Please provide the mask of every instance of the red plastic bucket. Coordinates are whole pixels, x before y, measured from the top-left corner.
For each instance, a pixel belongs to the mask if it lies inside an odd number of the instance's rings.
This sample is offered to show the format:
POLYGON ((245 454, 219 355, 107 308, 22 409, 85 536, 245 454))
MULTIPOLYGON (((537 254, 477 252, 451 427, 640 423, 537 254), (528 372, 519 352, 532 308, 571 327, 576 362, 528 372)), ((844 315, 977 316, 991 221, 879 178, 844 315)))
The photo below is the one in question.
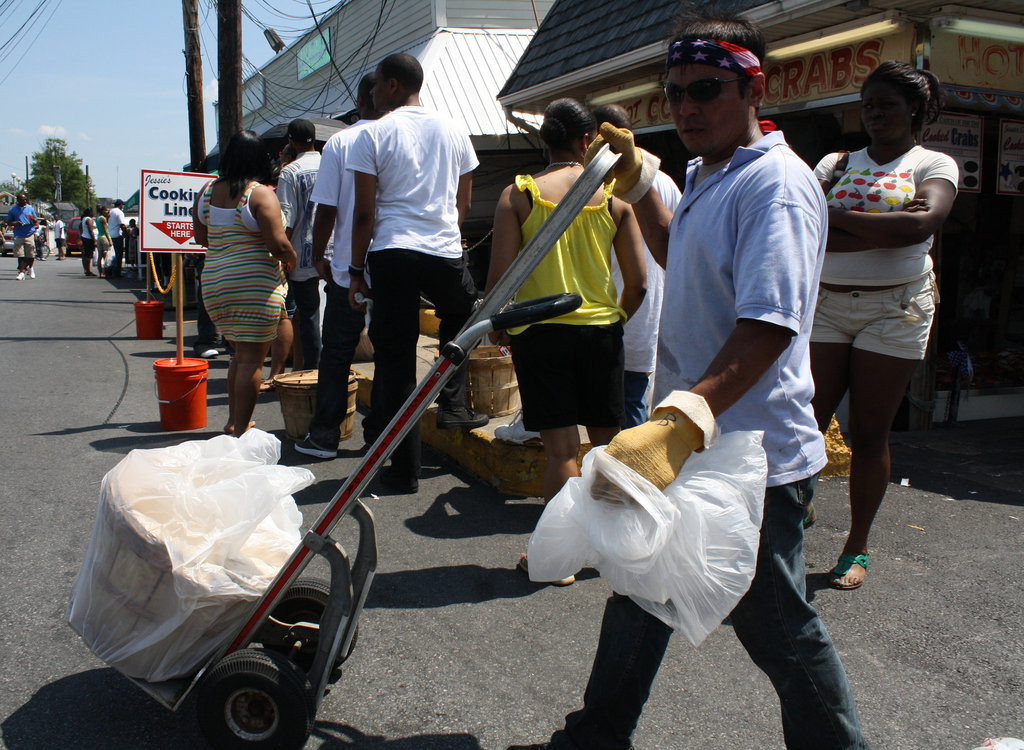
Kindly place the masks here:
POLYGON ((207 423, 206 402, 208 371, 209 364, 205 359, 183 358, 183 364, 178 365, 176 358, 158 360, 154 362, 161 425, 164 430, 190 430, 205 427, 207 423))
POLYGON ((163 338, 163 320, 164 302, 156 300, 151 301, 138 301, 134 303, 136 321, 137 339, 146 340, 159 339, 163 338))

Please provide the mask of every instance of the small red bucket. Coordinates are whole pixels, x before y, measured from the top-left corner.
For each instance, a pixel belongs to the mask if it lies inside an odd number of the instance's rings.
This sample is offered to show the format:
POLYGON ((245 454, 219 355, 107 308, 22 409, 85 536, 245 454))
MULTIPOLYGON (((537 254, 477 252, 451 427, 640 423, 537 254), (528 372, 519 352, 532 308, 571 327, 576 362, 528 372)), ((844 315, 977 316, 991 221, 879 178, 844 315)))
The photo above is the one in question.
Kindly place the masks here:
POLYGON ((152 301, 138 301, 134 303, 136 321, 137 339, 143 340, 163 339, 163 320, 164 302, 156 300, 152 301))
POLYGON ((154 363, 161 425, 164 430, 191 430, 205 427, 207 423, 206 405, 208 370, 209 364, 205 359, 185 358, 180 366, 175 358, 157 360, 154 363))

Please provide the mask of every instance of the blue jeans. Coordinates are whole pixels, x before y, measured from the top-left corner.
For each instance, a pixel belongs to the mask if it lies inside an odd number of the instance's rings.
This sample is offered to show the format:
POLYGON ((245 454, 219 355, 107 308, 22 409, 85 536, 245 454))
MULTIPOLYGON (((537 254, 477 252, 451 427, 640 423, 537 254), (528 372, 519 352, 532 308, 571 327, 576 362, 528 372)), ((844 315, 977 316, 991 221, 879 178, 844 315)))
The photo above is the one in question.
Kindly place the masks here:
MULTIPOLYGON (((790 750, 866 749, 849 683, 835 648, 816 612, 806 601, 802 519, 816 482, 817 476, 767 490, 756 570, 752 585, 731 614, 733 628, 753 661, 771 680, 780 698, 785 743, 790 750)), ((584 697, 584 708, 567 716, 565 728, 552 735, 551 746, 562 750, 630 750, 631 739, 673 630, 625 597, 615 594, 607 602, 596 656, 584 697)))
POLYGON ((327 282, 327 300, 325 310, 323 332, 323 345, 318 367, 317 400, 316 408, 310 427, 310 438, 322 448, 336 450, 340 441, 339 428, 347 414, 348 400, 348 385, 351 363, 365 323, 363 314, 351 308, 348 301, 348 288, 341 287, 332 280, 327 282))
POLYGON ((315 277, 307 280, 299 281, 288 280, 289 288, 294 298, 297 308, 296 319, 299 339, 303 354, 303 365, 305 369, 317 369, 321 352, 322 345, 320 329, 320 298, 319 291, 321 278, 315 277))
POLYGON ((649 373, 625 370, 623 375, 624 389, 625 420, 623 425, 623 429, 634 427, 644 423, 649 419, 648 406, 646 402, 646 393, 649 383, 649 373))

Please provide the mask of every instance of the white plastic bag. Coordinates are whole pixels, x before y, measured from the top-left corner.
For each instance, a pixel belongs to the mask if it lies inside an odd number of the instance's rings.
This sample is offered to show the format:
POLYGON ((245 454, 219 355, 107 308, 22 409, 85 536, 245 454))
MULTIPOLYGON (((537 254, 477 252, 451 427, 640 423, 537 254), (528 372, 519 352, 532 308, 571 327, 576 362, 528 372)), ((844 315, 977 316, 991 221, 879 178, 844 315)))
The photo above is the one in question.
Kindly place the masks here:
POLYGON ((311 484, 315 477, 307 469, 278 466, 280 443, 275 436, 253 428, 237 439, 226 435, 164 448, 132 451, 104 476, 91 542, 71 593, 66 619, 100 659, 131 677, 157 682, 193 674, 243 623, 252 602, 259 597, 299 543, 302 518, 290 494, 311 484))
POLYGON ((528 545, 530 579, 537 581, 554 580, 572 575, 587 564, 597 569, 617 593, 627 595, 697 646, 720 624, 748 589, 755 571, 767 470, 760 432, 724 433, 711 448, 690 456, 676 480, 661 493, 655 485, 596 447, 583 460, 582 477, 571 479, 546 507, 528 545), (595 498, 607 494, 593 484, 603 474, 629 498, 626 502, 611 503, 595 498))
POLYGON ((997 738, 995 739, 988 739, 984 740, 982 745, 974 750, 1024 750, 1024 741, 1014 738, 997 738))

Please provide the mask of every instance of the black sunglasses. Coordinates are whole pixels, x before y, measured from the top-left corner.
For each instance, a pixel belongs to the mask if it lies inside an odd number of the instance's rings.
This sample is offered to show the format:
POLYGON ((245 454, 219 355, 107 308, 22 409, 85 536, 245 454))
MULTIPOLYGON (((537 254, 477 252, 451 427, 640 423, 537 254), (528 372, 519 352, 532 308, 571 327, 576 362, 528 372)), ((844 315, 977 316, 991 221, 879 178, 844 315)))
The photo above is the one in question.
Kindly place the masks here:
POLYGON ((666 81, 663 86, 665 96, 669 103, 674 104, 682 103, 687 96, 695 102, 708 102, 719 96, 722 90, 722 84, 742 80, 743 76, 730 79, 707 78, 695 80, 684 87, 670 81, 666 81))

